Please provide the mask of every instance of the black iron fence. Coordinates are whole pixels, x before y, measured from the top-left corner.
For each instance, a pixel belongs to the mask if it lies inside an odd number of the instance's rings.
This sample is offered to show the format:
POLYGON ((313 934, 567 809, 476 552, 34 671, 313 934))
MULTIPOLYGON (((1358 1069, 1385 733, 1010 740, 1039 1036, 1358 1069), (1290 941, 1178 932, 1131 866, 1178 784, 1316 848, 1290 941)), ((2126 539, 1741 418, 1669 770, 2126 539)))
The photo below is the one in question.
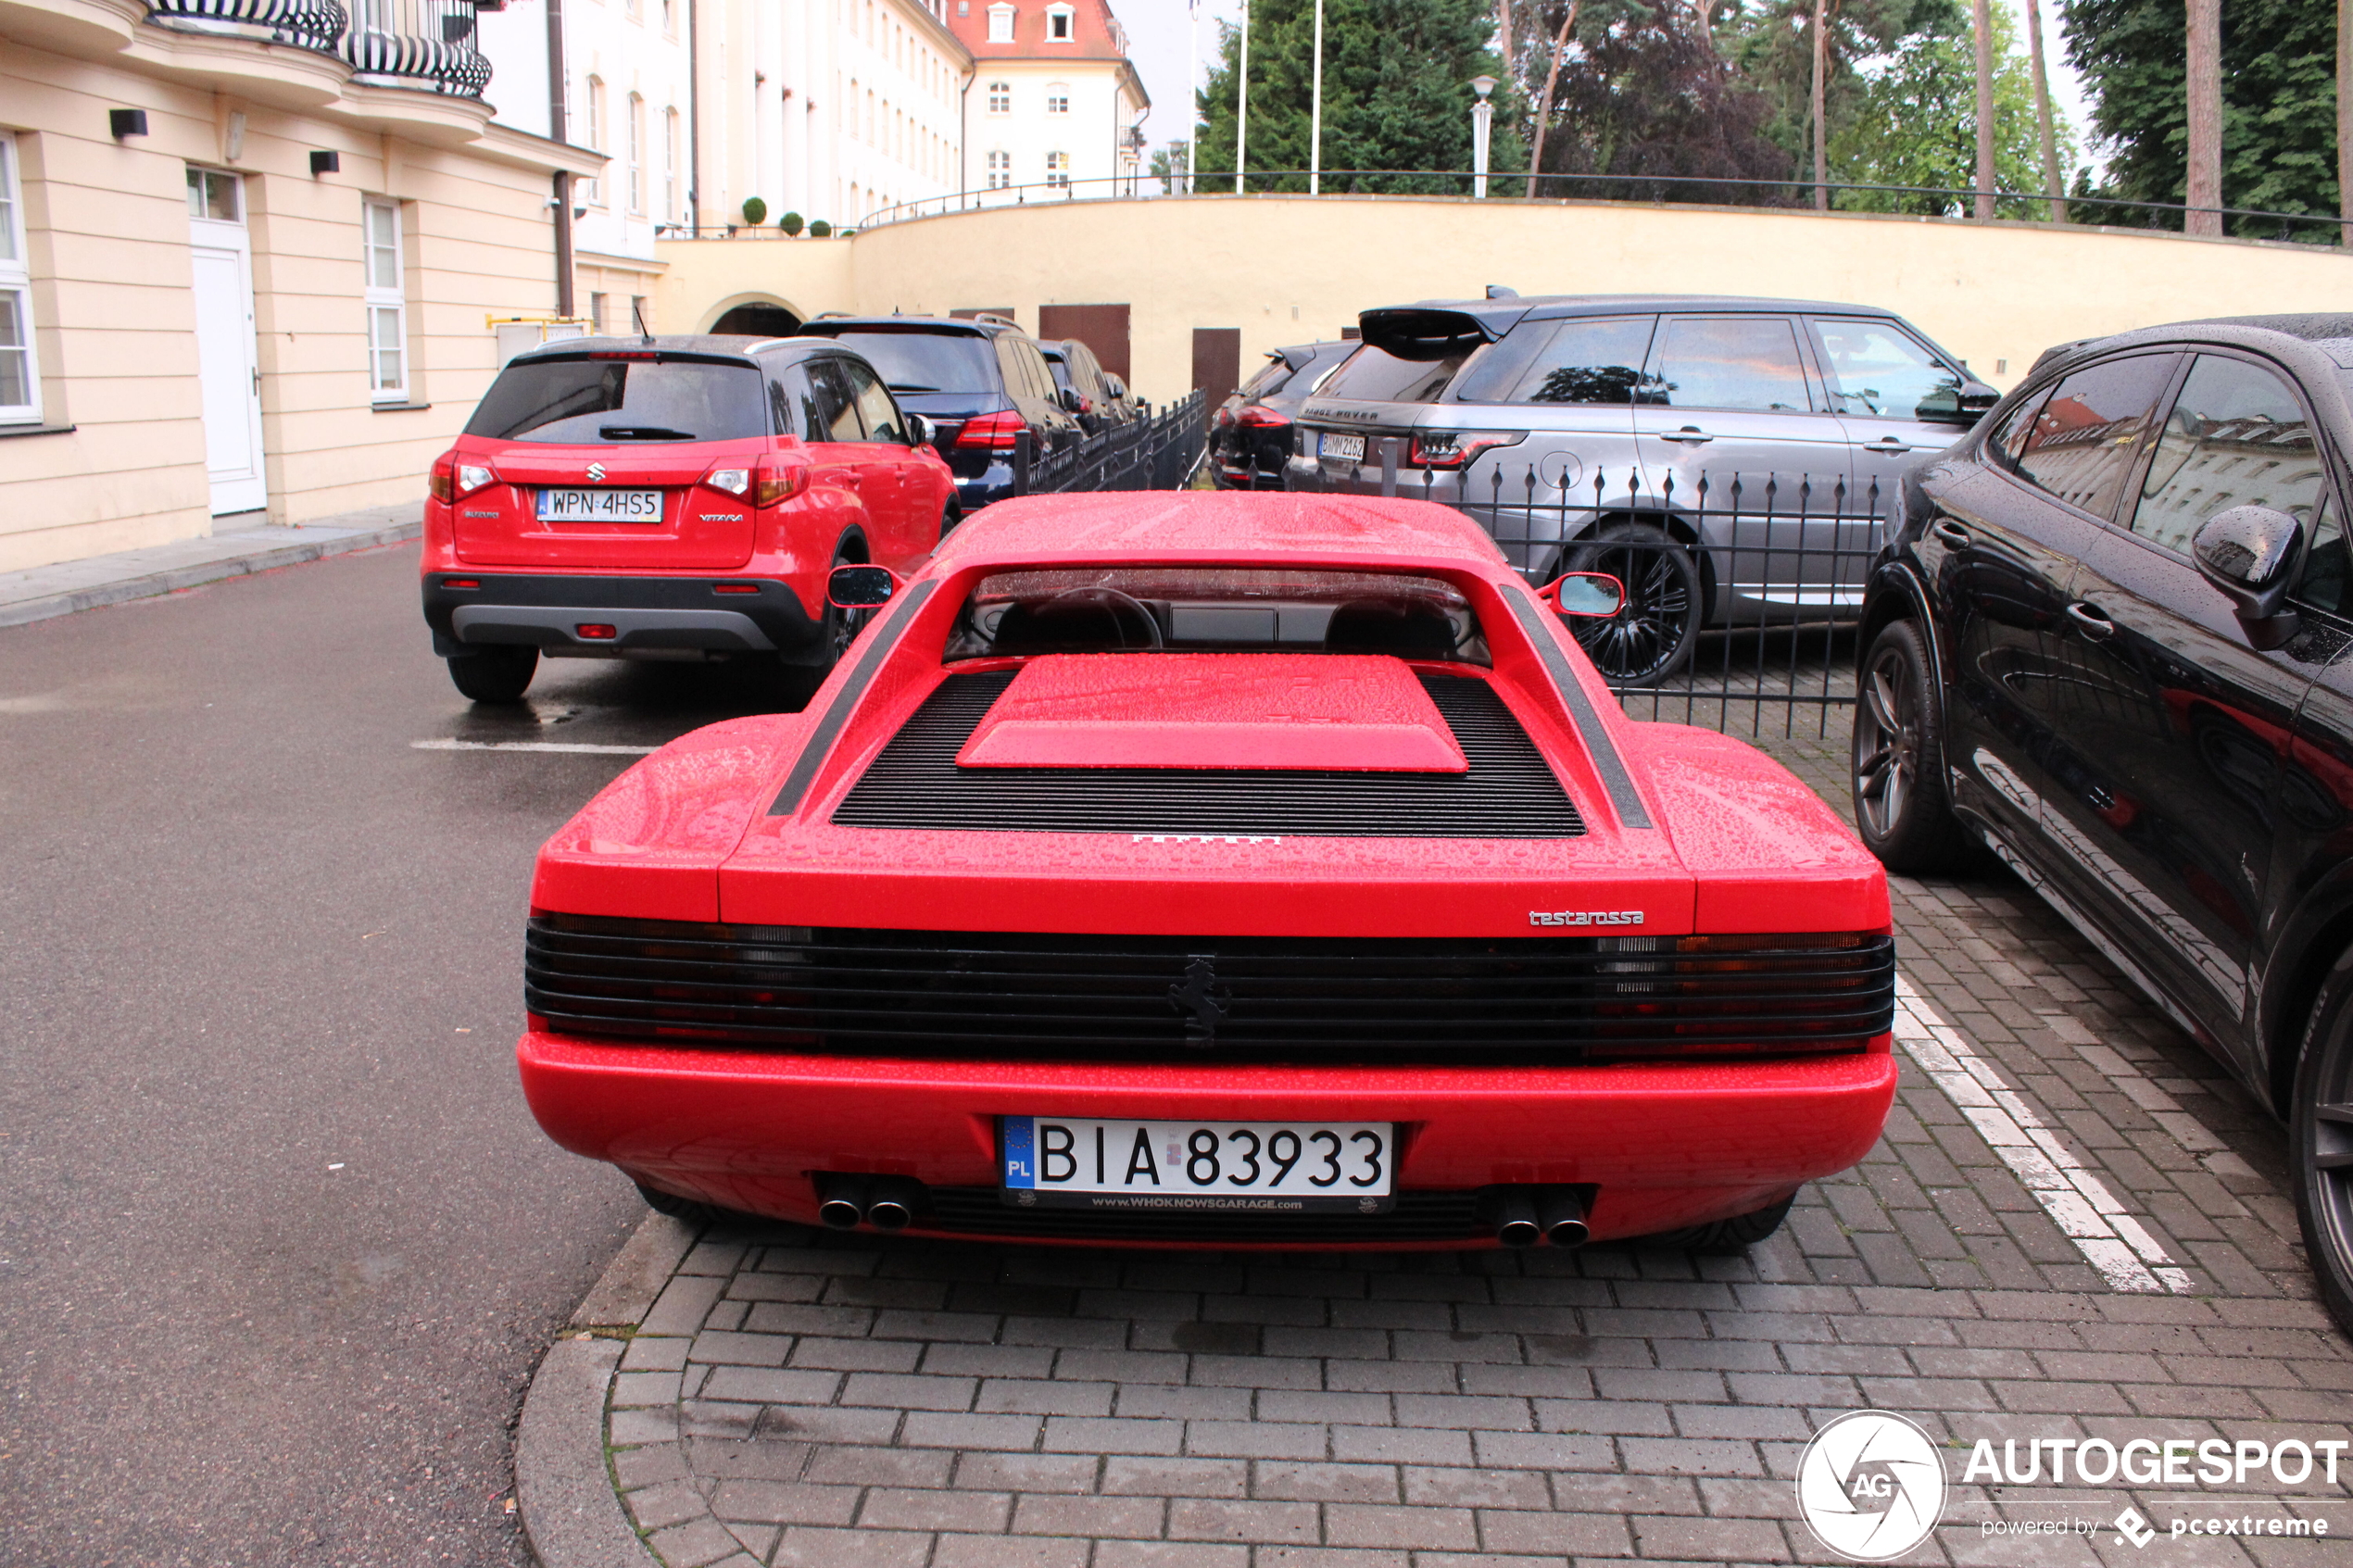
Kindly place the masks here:
POLYGON ((1197 390, 1177 402, 1124 423, 1108 424, 1078 444, 1053 452, 1038 453, 1025 433, 1014 450, 1015 493, 1024 495, 1072 492, 1179 489, 1187 483, 1203 458, 1206 444, 1206 399, 1197 390))
POLYGON ((1689 723, 1744 734, 1835 739, 1845 734, 1856 697, 1854 637, 1869 572, 1884 542, 1890 489, 1876 474, 1701 471, 1693 481, 1672 472, 1592 472, 1564 485, 1529 467, 1513 478, 1494 464, 1470 478, 1426 468, 1400 471, 1396 438, 1376 443, 1359 482, 1323 487, 1430 500, 1463 511, 1493 537, 1509 560, 1536 586, 1569 571, 1599 571, 1620 581, 1627 600, 1616 616, 1569 620, 1577 639, 1633 718, 1689 723))

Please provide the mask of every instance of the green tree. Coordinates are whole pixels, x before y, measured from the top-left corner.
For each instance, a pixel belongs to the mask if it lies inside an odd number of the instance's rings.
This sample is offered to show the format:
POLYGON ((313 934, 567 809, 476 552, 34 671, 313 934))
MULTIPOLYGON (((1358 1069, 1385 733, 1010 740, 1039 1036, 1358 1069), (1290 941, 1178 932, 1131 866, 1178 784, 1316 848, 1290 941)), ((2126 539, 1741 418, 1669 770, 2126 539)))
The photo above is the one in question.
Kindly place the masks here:
MULTIPOLYGON (((1776 183, 1791 172, 1791 156, 1765 134, 1772 105, 1735 72, 1696 7, 1667 0, 1581 0, 1550 107, 1541 174, 1585 178, 1538 180, 1538 194, 1759 204, 1785 203, 1788 193, 1776 183)), ((1540 56, 1549 70, 1553 43, 1567 19, 1568 0, 1547 0, 1520 9, 1548 40, 1540 56)))
MULTIPOLYGON (((1326 0, 1321 167, 1333 170, 1465 171, 1472 165, 1472 78, 1506 74, 1488 45, 1494 33, 1494 9, 1484 0, 1326 0)), ((1249 15, 1249 112, 1244 146, 1250 170, 1306 170, 1310 165, 1315 0, 1254 0, 1249 15)), ((1227 27, 1221 39, 1222 59, 1199 96, 1202 124, 1198 190, 1229 190, 1235 166, 1239 33, 1227 27)), ((1524 172, 1527 154, 1517 129, 1525 115, 1517 90, 1507 81, 1498 90, 1490 169, 1497 174, 1524 172)), ((1409 173, 1327 177, 1326 190, 1466 194, 1464 181, 1409 173)), ((1251 191, 1305 191, 1307 177, 1302 173, 1250 175, 1251 191)))
MULTIPOLYGON (((1831 142, 1831 178, 1837 182, 1924 187, 1957 192, 1974 185, 1976 147, 1975 55, 1969 30, 1964 18, 1959 26, 1915 35, 1892 54, 1857 63, 1858 85, 1831 142)), ((2006 7, 1994 7, 1996 186, 2003 191, 2039 192, 2043 185, 2031 66, 2016 48, 2016 24, 2006 7)), ((1957 215, 1969 211, 1969 200, 1959 195, 1847 191, 1833 195, 1841 209, 1957 215)), ((2046 203, 2020 198, 1997 203, 1998 217, 2039 220, 2047 216, 2046 203)), ((2073 135, 2061 119, 2054 121, 2061 167, 2073 161, 2073 135)))
MULTIPOLYGON (((2225 0, 2221 13, 2223 66, 2223 204, 2231 207, 2337 217, 2335 28, 2333 7, 2312 0, 2225 0)), ((2080 180, 2077 195, 2180 204, 2185 194, 2187 119, 2183 0, 2063 0, 2070 59, 2094 96, 2093 129, 2107 145, 2107 180, 2097 189, 2080 180)), ((2232 232, 2336 244, 2340 232, 2331 224, 2283 225, 2278 220, 2233 220, 2232 232)), ((2179 229, 2180 215, 2090 205, 2074 208, 2078 220, 2179 229)))
MULTIPOLYGON (((1810 169, 1812 150, 1811 101, 1813 0, 1714 0, 1712 13, 1720 51, 1732 62, 1743 85, 1760 95, 1770 107, 1763 132, 1787 152, 1793 167, 1810 169)), ((1832 142, 1867 109, 1863 100, 1869 84, 1863 63, 1900 55, 1933 38, 1958 34, 1966 43, 1970 29, 1964 0, 1830 0, 1826 30, 1825 120, 1832 142)))

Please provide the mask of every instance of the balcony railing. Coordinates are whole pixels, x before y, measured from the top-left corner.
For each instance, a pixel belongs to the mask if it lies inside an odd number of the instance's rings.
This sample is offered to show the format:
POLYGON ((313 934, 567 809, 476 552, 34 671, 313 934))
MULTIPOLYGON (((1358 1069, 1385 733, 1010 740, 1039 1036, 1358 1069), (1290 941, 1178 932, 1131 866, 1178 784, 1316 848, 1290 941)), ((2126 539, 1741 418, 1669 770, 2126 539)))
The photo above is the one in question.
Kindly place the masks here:
POLYGON ((147 0, 150 19, 176 31, 243 36, 332 53, 348 25, 347 14, 338 0, 147 0))
POLYGON ((491 77, 491 64, 478 48, 474 0, 358 0, 358 7, 338 51, 363 78, 385 78, 385 84, 408 87, 423 82, 439 93, 479 98, 491 77))
POLYGON ((491 77, 491 65, 477 44, 475 0, 355 0, 356 12, 347 12, 339 0, 146 0, 149 20, 176 31, 226 34, 297 46, 340 56, 351 65, 362 82, 479 99, 491 77))

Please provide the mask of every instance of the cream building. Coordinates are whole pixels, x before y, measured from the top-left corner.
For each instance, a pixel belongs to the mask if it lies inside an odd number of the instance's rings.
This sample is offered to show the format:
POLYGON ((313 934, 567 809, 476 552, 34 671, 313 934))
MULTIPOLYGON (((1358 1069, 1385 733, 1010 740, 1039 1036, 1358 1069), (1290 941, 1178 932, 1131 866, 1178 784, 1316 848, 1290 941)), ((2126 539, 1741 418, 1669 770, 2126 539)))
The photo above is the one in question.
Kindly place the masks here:
POLYGON ((946 0, 949 23, 974 57, 976 78, 964 124, 963 187, 996 202, 1131 194, 1143 139, 1139 126, 1151 103, 1127 56, 1128 40, 1106 0, 946 0))
POLYGON ((0 0, 0 571, 204 534, 227 513, 286 523, 419 496, 429 464, 455 434, 497 366, 491 317, 548 314, 555 301, 552 192, 557 175, 599 176, 604 159, 493 120, 470 0, 366 0, 356 26, 336 0, 0 0))

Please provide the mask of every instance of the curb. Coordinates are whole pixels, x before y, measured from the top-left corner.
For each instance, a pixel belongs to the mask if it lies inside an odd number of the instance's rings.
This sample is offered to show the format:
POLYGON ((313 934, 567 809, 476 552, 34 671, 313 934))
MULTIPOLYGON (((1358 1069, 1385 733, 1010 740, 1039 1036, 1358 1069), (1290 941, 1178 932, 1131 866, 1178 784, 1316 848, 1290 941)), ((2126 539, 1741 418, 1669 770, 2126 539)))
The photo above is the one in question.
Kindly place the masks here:
POLYGON ((339 537, 257 549, 246 553, 170 569, 0 607, 0 628, 20 625, 97 608, 174 592, 219 581, 416 538, 422 534, 422 520, 351 533, 339 537))
POLYGON ((635 1229, 572 1316, 571 1323, 534 1373, 518 1427, 514 1468, 518 1513, 529 1546, 543 1568, 658 1568, 658 1562, 625 1515, 607 1463, 605 1416, 610 1383, 627 1341, 584 1331, 590 1327, 633 1327, 642 1320, 698 1236, 697 1228, 661 1214, 650 1214, 635 1229))

